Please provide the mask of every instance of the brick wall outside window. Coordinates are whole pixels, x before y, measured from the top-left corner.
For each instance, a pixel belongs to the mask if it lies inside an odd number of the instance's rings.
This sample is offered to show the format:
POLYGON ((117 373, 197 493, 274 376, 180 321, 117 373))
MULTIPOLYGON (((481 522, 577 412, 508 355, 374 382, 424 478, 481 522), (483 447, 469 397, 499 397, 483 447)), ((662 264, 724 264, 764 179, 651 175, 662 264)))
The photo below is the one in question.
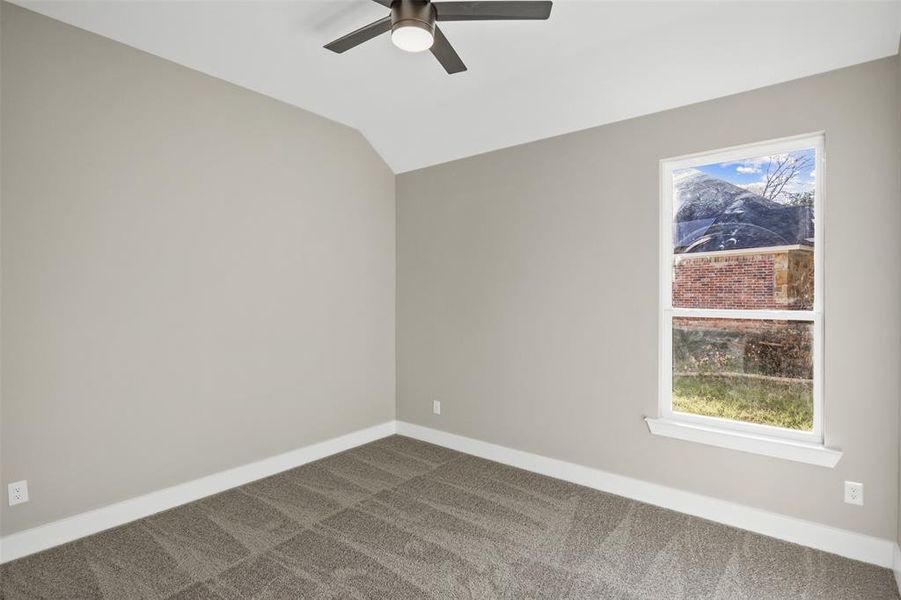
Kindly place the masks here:
POLYGON ((689 254, 677 255, 675 260, 673 282, 673 306, 686 308, 804 310, 812 309, 813 297, 813 253, 811 248, 787 249, 776 251, 761 248, 758 253, 722 254, 711 253, 695 256, 689 254))

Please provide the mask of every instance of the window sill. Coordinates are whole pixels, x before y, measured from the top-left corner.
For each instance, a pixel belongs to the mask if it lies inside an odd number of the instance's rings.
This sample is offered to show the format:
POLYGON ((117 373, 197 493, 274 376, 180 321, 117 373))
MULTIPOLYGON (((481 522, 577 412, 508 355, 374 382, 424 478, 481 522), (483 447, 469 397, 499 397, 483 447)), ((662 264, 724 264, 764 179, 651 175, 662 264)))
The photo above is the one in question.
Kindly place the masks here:
POLYGON ((841 458, 843 453, 839 450, 828 448, 822 445, 775 438, 681 422, 668 419, 647 417, 645 420, 651 433, 657 435, 735 450, 831 468, 835 467, 841 458))

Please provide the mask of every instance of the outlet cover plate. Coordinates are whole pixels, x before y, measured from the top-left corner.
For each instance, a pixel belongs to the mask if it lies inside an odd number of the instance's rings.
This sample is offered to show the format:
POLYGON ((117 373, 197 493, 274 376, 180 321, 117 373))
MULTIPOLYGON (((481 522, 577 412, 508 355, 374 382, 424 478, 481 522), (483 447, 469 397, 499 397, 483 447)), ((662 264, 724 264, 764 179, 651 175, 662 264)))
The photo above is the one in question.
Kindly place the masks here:
POLYGON ((864 503, 864 487, 862 483, 857 482, 845 481, 844 498, 845 503, 862 506, 864 503))
POLYGON ((434 400, 433 403, 433 412, 436 416, 441 414, 441 402, 438 400, 434 400))
POLYGON ((24 480, 8 484, 8 497, 10 506, 27 502, 28 500, 28 494, 27 481, 24 480))

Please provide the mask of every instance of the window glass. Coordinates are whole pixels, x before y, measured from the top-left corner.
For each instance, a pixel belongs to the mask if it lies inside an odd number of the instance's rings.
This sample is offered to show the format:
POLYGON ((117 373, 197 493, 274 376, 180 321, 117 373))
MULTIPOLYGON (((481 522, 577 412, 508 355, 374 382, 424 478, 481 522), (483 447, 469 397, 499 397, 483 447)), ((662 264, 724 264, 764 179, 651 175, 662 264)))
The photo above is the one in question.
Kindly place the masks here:
POLYGON ((813 430, 813 322, 746 319, 723 319, 688 317, 674 317, 672 324, 672 409, 677 412, 728 419, 805 431, 813 430))
POLYGON ((706 164, 672 171, 672 301, 674 307, 724 309, 812 310, 814 298, 815 149, 809 148, 795 151, 706 164))

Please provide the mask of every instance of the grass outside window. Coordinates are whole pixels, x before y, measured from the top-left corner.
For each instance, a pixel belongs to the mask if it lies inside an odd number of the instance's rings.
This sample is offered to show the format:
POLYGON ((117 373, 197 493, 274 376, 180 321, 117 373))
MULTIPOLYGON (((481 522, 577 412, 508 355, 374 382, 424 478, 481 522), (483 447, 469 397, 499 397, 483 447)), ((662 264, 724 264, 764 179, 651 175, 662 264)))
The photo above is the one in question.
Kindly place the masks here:
POLYGON ((813 399, 812 382, 807 380, 792 380, 746 375, 686 374, 673 376, 673 411, 806 431, 813 429, 813 399))

